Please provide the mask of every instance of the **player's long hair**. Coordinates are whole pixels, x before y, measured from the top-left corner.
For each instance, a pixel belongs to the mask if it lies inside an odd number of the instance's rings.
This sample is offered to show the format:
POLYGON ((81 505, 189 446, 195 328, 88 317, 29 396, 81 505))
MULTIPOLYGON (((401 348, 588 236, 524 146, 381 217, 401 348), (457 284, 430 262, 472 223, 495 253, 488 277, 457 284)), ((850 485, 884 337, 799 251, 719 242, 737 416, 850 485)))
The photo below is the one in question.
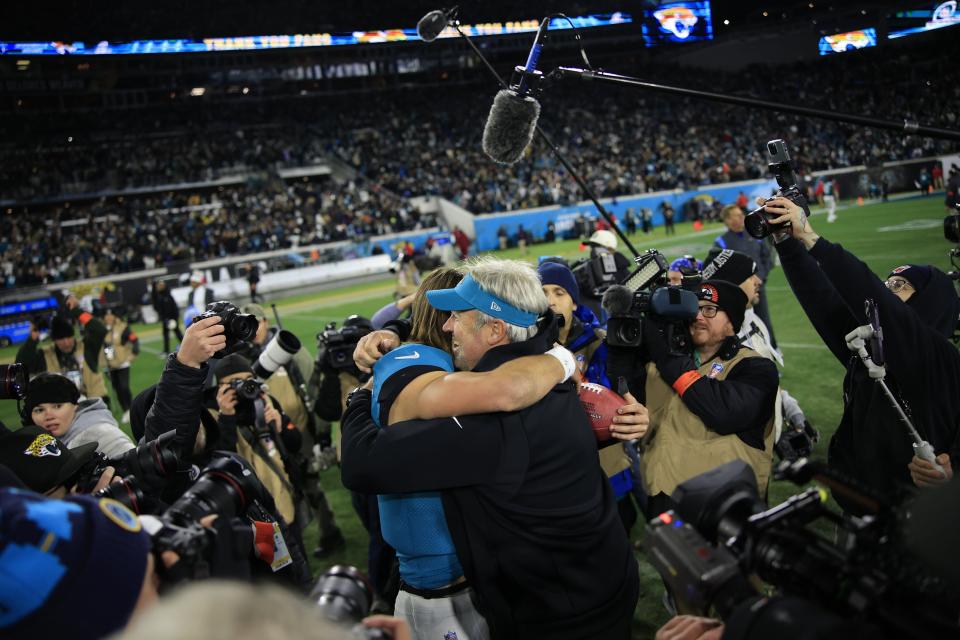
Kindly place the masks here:
POLYGON ((452 352, 452 335, 445 332, 441 329, 449 316, 449 312, 440 311, 432 307, 427 300, 426 292, 431 290, 453 288, 462 281, 463 275, 458 269, 449 267, 441 267, 429 274, 421 283, 416 293, 412 307, 412 324, 410 340, 416 342, 443 350, 448 353, 452 352))

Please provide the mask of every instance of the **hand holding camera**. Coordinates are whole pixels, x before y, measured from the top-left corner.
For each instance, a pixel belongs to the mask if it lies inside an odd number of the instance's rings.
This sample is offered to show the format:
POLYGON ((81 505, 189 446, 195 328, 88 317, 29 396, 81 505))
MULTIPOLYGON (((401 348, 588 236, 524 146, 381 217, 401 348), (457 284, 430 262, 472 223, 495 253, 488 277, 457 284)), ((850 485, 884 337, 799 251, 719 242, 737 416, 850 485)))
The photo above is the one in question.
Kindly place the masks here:
POLYGON ((819 238, 812 228, 806 215, 801 207, 786 197, 779 196, 766 201, 758 202, 770 216, 769 225, 787 225, 785 231, 804 244, 807 249, 811 248, 819 238))
POLYGON ((198 368, 217 353, 226 347, 227 342, 224 325, 220 321, 219 316, 214 315, 195 320, 186 330, 176 356, 180 363, 193 368, 198 368))
POLYGON ((219 413, 222 415, 232 416, 236 414, 237 396, 237 392, 234 387, 227 385, 220 385, 217 392, 216 398, 218 405, 219 413))

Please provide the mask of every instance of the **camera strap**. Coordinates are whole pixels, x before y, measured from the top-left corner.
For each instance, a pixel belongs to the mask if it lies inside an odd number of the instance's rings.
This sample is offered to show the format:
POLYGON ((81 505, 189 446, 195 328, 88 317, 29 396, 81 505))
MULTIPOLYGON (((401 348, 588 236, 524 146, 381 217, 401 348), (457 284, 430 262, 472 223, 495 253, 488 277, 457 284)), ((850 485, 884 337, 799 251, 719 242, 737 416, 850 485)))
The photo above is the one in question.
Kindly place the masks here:
POLYGON ((261 443, 258 434, 250 426, 241 426, 239 429, 247 441, 257 454, 274 473, 278 478, 284 488, 291 493, 295 500, 297 499, 297 492, 287 479, 285 472, 278 467, 265 448, 261 443))

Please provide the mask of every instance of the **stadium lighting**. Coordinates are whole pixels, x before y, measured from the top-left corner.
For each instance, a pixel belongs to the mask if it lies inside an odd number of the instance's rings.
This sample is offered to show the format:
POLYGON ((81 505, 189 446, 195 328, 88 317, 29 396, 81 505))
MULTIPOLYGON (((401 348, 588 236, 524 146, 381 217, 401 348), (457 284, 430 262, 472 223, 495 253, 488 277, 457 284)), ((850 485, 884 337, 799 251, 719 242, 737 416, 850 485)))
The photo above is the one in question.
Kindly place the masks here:
POLYGON ((196 87, 191 89, 190 94, 192 96, 196 97, 203 96, 205 93, 205 88, 203 87, 196 87))

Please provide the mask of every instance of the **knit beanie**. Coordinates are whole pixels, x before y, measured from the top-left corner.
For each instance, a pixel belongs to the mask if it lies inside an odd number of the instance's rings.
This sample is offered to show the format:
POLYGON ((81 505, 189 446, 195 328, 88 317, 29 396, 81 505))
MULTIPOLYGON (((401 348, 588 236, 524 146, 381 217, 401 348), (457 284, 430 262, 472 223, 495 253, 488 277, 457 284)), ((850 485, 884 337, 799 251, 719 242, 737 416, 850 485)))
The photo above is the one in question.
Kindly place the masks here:
POLYGON ((253 373, 251 362, 246 358, 238 353, 234 353, 227 356, 220 360, 214 369, 214 374, 218 384, 227 376, 243 372, 253 373))
POLYGON ((77 404, 80 399, 80 393, 75 383, 63 375, 54 373, 41 373, 29 382, 27 395, 24 402, 23 412, 24 424, 32 424, 31 413, 36 406, 43 403, 70 403, 77 404))
POLYGON ((50 335, 53 340, 71 337, 74 337, 74 326, 72 321, 69 317, 58 314, 51 319, 50 328, 51 326, 50 335))
POLYGON ((580 306, 580 292, 575 277, 568 266, 554 262, 542 262, 538 267, 538 274, 543 285, 553 285, 562 287, 571 297, 576 305, 580 306))
POLYGON ((721 280, 708 280, 700 284, 701 292, 700 299, 712 302, 728 315, 735 332, 739 332, 743 321, 748 300, 746 295, 737 284, 721 280))
POLYGON ((740 285, 757 272, 757 267, 755 261, 744 253, 727 249, 720 252, 704 267, 702 275, 704 280, 721 280, 740 285))
POLYGON ((908 264, 894 268, 887 277, 898 276, 904 278, 909 282, 918 293, 924 289, 930 281, 932 277, 932 272, 930 266, 920 265, 908 264))
POLYGON ((8 488, 0 490, 0 598, 0 636, 14 638, 69 638, 73 640, 92 640, 108 636, 124 628, 133 612, 143 587, 151 542, 139 519, 128 509, 112 499, 78 495, 57 501, 28 491, 8 488))

